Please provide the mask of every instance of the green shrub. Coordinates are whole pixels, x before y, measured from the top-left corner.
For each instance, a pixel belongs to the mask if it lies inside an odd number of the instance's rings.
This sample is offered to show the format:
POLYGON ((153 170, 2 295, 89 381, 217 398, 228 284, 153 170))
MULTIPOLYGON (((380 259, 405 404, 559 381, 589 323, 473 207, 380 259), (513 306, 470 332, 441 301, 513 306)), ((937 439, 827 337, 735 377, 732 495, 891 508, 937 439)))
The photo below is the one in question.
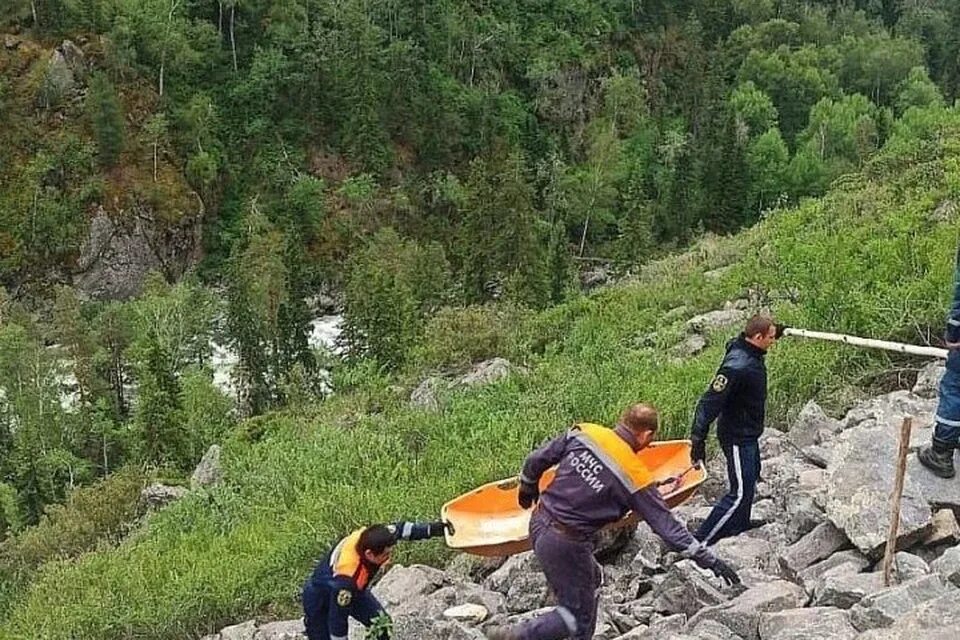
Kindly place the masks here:
POLYGON ((511 358, 520 356, 517 331, 524 321, 534 314, 523 308, 508 304, 489 304, 464 307, 445 307, 427 321, 421 338, 413 349, 409 359, 412 366, 429 369, 461 366, 496 356, 511 358))

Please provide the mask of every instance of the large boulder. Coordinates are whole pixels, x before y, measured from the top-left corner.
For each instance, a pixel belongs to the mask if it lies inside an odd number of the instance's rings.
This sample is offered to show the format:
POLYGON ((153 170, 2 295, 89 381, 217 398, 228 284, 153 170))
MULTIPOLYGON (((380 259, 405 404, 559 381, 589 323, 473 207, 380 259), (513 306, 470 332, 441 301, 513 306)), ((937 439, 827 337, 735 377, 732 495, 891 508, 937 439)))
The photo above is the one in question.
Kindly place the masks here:
POLYGON ((826 573, 814 590, 814 603, 818 606, 828 606, 848 609, 869 595, 879 592, 884 588, 882 573, 854 573, 843 571, 838 568, 826 573))
POLYGON ((870 560, 858 550, 852 549, 836 553, 825 559, 800 571, 798 576, 800 583, 807 587, 808 592, 812 593, 814 585, 827 573, 838 568, 843 568, 853 573, 859 573, 871 565, 870 560))
POLYGON ((73 277, 73 284, 92 298, 100 300, 124 300, 139 295, 149 274, 156 271, 170 278, 178 278, 202 258, 202 232, 203 212, 201 206, 198 211, 188 212, 175 223, 156 219, 155 214, 149 210, 136 211, 125 217, 112 217, 101 207, 90 223, 87 237, 81 249, 73 277))
POLYGON ((671 567, 665 580, 654 589, 652 604, 656 612, 663 614, 674 614, 681 613, 691 616, 704 607, 715 605, 728 600, 729 596, 707 579, 691 561, 684 561, 675 564, 671 567))
POLYGON ((409 401, 411 406, 428 411, 435 411, 439 410, 441 405, 440 396, 443 391, 448 388, 448 384, 441 378, 435 376, 431 376, 424 379, 411 393, 409 401))
POLYGON ((786 576, 792 579, 796 579, 800 572, 810 566, 820 561, 828 558, 837 552, 850 546, 847 536, 839 529, 830 522, 824 522, 786 549, 779 559, 781 568, 786 576))
POLYGON ((945 372, 945 367, 943 363, 935 360, 924 366, 920 371, 912 391, 916 395, 922 398, 932 399, 937 397, 940 380, 945 372))
POLYGON ((506 595, 508 611, 516 613, 529 611, 546 605, 548 601, 549 589, 546 579, 533 553, 528 551, 511 557, 498 569, 488 576, 482 584, 485 589, 506 595))
POLYGON ((208 488, 214 486, 222 480, 223 476, 223 471, 220 461, 221 449, 219 445, 214 444, 210 446, 191 476, 191 489, 208 488))
POLYGON ((447 583, 445 573, 434 568, 423 565, 414 565, 410 566, 396 565, 386 573, 372 589, 373 594, 393 616, 420 611, 424 608, 424 599, 438 590, 447 583))
POLYGON ((859 634, 850 621, 848 611, 830 607, 813 607, 811 608, 794 609, 773 613, 765 613, 760 616, 759 634, 760 640, 853 640, 859 634))
MULTIPOLYGON (((954 479, 944 479, 937 476, 921 465, 915 454, 911 454, 908 459, 907 468, 907 474, 910 481, 918 487, 921 494, 932 507, 941 508, 960 509, 960 482, 954 479)), ((926 438, 924 444, 929 443, 929 438, 926 438)), ((955 453, 955 462, 957 462, 955 453)))
POLYGON ((842 429, 839 421, 829 417, 815 401, 811 400, 806 403, 791 426, 788 435, 789 440, 801 448, 818 444, 831 438, 842 429))
POLYGON ((140 498, 143 505, 150 509, 159 509, 186 496, 190 491, 184 487, 164 485, 158 483, 154 483, 144 488, 141 492, 140 498))
POLYGON ((887 588, 865 596, 851 608, 850 615, 853 625, 860 631, 877 628, 889 627, 899 619, 918 605, 946 594, 948 589, 937 575, 928 575, 905 583, 887 588))
POLYGON ((456 384, 467 387, 471 387, 489 384, 507 377, 516 369, 507 359, 499 357, 498 357, 481 362, 473 366, 472 369, 457 380, 456 384))
POLYGON ((716 621, 746 640, 758 640, 760 614, 775 612, 801 607, 807 602, 807 597, 802 588, 794 584, 780 580, 752 588, 730 601, 700 610, 689 622, 688 629, 696 628, 698 624, 706 620, 716 621))
POLYGON ((746 321, 748 314, 744 309, 732 308, 711 311, 704 314, 698 315, 688 320, 687 325, 688 330, 693 333, 706 333, 714 330, 723 329, 737 325, 746 321))
POLYGON ((960 590, 951 589, 945 594, 916 606, 887 629, 866 632, 859 640, 955 640, 960 637, 960 590))
MULTIPOLYGON (((853 544, 867 555, 878 556, 885 544, 889 526, 890 490, 893 486, 898 445, 896 432, 889 424, 870 419, 838 437, 835 442, 836 450, 828 475, 825 511, 828 517, 838 528, 842 529, 853 544)), ((903 548, 922 538, 931 526, 932 512, 917 482, 907 476, 902 494, 898 546, 903 548)))
POLYGON ((937 559, 931 564, 931 568, 942 580, 955 586, 960 587, 960 547, 953 547, 948 549, 937 559))
POLYGON ((267 623, 260 626, 254 636, 253 640, 300 640, 305 639, 305 631, 302 619, 279 621, 267 623))

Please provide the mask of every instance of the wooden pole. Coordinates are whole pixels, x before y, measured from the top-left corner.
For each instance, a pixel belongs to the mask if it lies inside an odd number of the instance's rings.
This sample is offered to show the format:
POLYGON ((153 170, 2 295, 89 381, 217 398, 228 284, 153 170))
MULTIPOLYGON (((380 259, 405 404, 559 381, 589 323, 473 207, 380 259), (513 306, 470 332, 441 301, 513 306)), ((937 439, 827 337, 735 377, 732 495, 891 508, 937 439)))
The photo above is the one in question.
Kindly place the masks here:
POLYGON ((898 352, 907 354, 933 357, 946 359, 949 350, 935 347, 911 345, 902 343, 864 338, 843 334, 813 331, 803 329, 787 328, 784 333, 785 335, 839 342, 856 346, 860 346, 898 352))
POLYGON ((891 497, 891 516, 883 564, 883 578, 885 586, 890 586, 891 571, 896 548, 896 542, 900 517, 901 501, 906 469, 906 461, 909 447, 912 424, 912 417, 906 416, 903 420, 901 427, 894 488, 891 497))

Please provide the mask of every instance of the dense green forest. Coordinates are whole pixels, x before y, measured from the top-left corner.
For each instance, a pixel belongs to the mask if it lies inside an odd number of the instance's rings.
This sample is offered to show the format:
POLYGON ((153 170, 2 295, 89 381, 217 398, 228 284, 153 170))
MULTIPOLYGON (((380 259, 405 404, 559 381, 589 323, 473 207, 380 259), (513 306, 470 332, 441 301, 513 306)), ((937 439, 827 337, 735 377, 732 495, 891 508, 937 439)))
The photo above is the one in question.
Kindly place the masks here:
MULTIPOLYGON (((0 636, 46 638, 181 638, 254 613, 290 610, 301 574, 324 543, 362 519, 432 515, 448 496, 514 470, 526 448, 572 419, 610 419, 624 402, 644 397, 661 405, 671 434, 683 433, 696 397, 719 354, 721 335, 695 359, 672 356, 686 318, 750 291, 754 303, 807 326, 917 342, 934 340, 946 304, 960 186, 960 4, 950 0, 574 0, 489 2, 394 0, 7 0, 0 9, 0 400, 0 636), (474 393, 451 393, 434 415, 408 406, 409 390, 431 372, 453 370, 498 354, 532 371, 474 393), (181 484, 213 442, 225 446, 226 481, 141 522, 140 489, 155 478, 181 484), (131 289, 105 292, 84 278, 104 228, 110 237, 140 237, 152 259, 119 275, 131 289), (343 297, 345 360, 309 348, 310 297, 331 289, 343 297), (236 400, 212 383, 212 341, 234 350, 236 400), (600 262, 629 282, 588 296, 578 289, 577 272, 600 262), (327 370, 336 393, 324 397, 327 370)), ((780 421, 812 394, 840 405, 888 364, 886 358, 813 345, 784 344, 791 366, 772 369, 772 414, 780 421)), ((426 544, 415 553, 436 560, 441 550, 426 544)))

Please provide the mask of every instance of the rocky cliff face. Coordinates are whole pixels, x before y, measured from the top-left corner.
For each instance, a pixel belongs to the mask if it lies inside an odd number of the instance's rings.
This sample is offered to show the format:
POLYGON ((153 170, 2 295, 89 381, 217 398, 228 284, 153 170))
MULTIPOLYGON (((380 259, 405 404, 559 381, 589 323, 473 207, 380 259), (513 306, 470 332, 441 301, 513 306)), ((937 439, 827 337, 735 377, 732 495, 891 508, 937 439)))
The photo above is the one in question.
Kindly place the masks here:
MULTIPOLYGON (((788 433, 768 430, 762 441, 763 471, 754 511, 755 528, 739 537, 720 541, 714 550, 738 569, 745 583, 741 588, 726 587, 710 574, 662 547, 658 538, 643 524, 625 538, 603 541, 597 555, 604 563, 605 582, 600 595, 600 615, 595 638, 606 640, 879 640, 960 638, 960 535, 955 512, 960 509, 960 480, 941 481, 917 466, 914 450, 929 440, 936 403, 933 389, 943 369, 931 364, 912 391, 898 391, 861 403, 840 420, 829 416, 813 403, 807 404, 788 433), (888 504, 894 476, 896 438, 903 415, 913 415, 914 430, 892 585, 884 587, 880 560, 889 520, 888 504)), ((426 566, 393 567, 373 589, 392 615, 398 640, 481 640, 486 625, 524 620, 552 604, 552 596, 531 552, 507 558, 456 557, 443 571, 426 566)), ((304 638, 301 620, 263 623, 253 620, 226 628, 204 640, 299 640, 304 638)), ((674 510, 693 529, 708 515, 711 501, 723 492, 724 462, 717 458, 710 463, 712 480, 693 501, 674 510)), ((351 629, 351 640, 363 639, 362 628, 351 629)))

